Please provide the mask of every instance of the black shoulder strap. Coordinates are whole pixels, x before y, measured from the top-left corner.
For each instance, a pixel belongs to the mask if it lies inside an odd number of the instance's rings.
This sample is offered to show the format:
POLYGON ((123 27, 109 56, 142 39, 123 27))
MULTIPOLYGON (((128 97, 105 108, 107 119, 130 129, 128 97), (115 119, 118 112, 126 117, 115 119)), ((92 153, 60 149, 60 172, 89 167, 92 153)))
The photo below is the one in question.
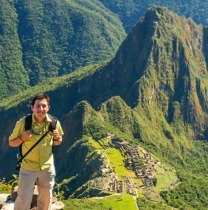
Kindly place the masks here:
POLYGON ((23 156, 21 155, 18 161, 20 164, 24 158, 30 153, 33 148, 37 146, 42 139, 47 135, 49 131, 46 131, 36 143, 26 152, 23 156))
POLYGON ((49 131, 51 131, 51 132, 56 129, 57 119, 57 118, 51 115, 48 115, 52 121, 49 126, 49 131))
POLYGON ((26 114, 25 121, 25 131, 28 130, 30 130, 32 125, 32 114, 28 114, 27 116, 26 114))
MULTIPOLYGON (((24 130, 27 131, 25 130, 30 130, 32 125, 32 114, 27 114, 29 115, 26 115, 25 119, 25 123, 24 130)), ((19 152, 21 159, 22 157, 22 144, 20 144, 19 148, 19 152)))

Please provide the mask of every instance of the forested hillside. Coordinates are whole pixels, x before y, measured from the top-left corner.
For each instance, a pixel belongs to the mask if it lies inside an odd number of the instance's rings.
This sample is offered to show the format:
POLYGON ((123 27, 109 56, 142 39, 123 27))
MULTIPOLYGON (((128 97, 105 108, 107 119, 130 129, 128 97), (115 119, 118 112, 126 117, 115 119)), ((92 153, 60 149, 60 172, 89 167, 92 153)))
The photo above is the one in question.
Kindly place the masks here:
POLYGON ((29 1, 25 0, 2 0, 0 6, 0 97, 1 99, 21 91, 30 86, 33 86, 48 78, 59 76, 72 72, 77 68, 111 58, 113 56, 126 35, 121 23, 118 18, 98 1, 81 0, 77 1, 70 1, 66 0, 62 1, 52 0, 48 0, 44 1, 38 0, 29 1))
POLYGON ((207 14, 206 9, 207 5, 206 1, 170 1, 148 0, 144 2, 139 0, 127 1, 83 0, 72 1, 66 0, 62 1, 52 0, 43 1, 39 0, 29 1, 23 0, 2 0, 0 6, 0 54, 1 58, 0 73, 0 98, 4 98, 27 88, 35 85, 48 78, 64 75, 73 71, 80 67, 98 62, 107 59, 112 58, 126 35, 124 28, 126 32, 130 32, 132 28, 149 7, 153 5, 160 5, 165 6, 180 15, 191 18, 197 23, 201 23, 207 26, 207 14))
POLYGON ((144 1, 140 0, 116 0, 112 1, 106 0, 100 0, 104 5, 120 17, 121 21, 122 21, 127 32, 131 31, 132 26, 135 25, 139 18, 144 15, 144 14, 148 8, 155 5, 159 6, 163 6, 166 7, 172 11, 173 11, 182 16, 183 15, 187 18, 192 18, 196 23, 200 24, 200 23, 206 26, 208 25, 208 15, 206 9, 208 7, 208 3, 207 1, 199 0, 173 0, 175 1, 169 0, 148 0, 144 1))

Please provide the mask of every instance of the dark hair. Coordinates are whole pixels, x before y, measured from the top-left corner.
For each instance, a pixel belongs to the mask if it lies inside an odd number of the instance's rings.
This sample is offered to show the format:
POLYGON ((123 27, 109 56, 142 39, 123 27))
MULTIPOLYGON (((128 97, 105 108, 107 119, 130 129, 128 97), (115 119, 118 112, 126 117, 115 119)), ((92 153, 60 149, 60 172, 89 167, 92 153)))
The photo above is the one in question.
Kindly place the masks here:
POLYGON ((50 100, 49 96, 45 95, 47 94, 41 93, 37 95, 32 99, 31 106, 34 106, 36 100, 39 100, 46 99, 48 103, 48 106, 50 104, 50 100))

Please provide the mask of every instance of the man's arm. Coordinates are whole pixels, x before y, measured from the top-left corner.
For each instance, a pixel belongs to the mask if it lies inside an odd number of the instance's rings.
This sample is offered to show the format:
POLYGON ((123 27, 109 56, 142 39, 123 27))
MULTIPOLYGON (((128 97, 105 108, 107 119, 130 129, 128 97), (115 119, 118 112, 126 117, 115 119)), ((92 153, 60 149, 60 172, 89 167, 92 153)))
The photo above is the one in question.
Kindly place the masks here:
POLYGON ((13 147, 17 147, 21 145, 23 143, 23 139, 22 141, 21 137, 17 137, 17 138, 9 140, 9 146, 13 147))
POLYGON ((21 135, 16 138, 9 140, 9 146, 14 147, 18 147, 19 146, 26 140, 31 136, 31 131, 27 130, 28 131, 24 131, 21 135))

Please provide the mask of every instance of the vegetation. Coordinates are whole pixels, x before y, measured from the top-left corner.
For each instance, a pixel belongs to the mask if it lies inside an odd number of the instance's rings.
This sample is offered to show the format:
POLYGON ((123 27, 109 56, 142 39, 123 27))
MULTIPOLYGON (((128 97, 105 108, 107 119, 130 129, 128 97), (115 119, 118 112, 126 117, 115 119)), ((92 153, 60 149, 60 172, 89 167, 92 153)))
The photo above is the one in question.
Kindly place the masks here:
POLYGON ((5 110, 5 109, 9 109, 14 107, 16 106, 23 101, 28 101, 34 95, 44 90, 44 92, 57 90, 59 88, 66 86, 71 86, 71 84, 91 75, 96 71, 98 71, 105 65, 110 61, 103 61, 98 64, 90 65, 79 69, 75 72, 61 77, 50 78, 37 85, 33 87, 31 87, 24 91, 15 95, 8 97, 0 102, 0 107, 5 110))
POLYGON ((138 204, 139 208, 171 209, 170 208, 203 210, 207 208, 208 193, 206 187, 208 183, 207 168, 207 138, 208 105, 207 96, 207 81, 206 64, 205 55, 207 51, 202 39, 205 28, 198 26, 191 21, 177 16, 166 9, 160 7, 150 9, 144 18, 134 28, 122 45, 113 60, 89 66, 65 76, 45 80, 41 84, 2 101, 0 105, 0 118, 2 122, 0 128, 4 133, 2 140, 1 169, 0 174, 13 174, 10 166, 14 157, 14 151, 7 147, 5 143, 15 121, 25 113, 25 108, 32 96, 38 92, 47 92, 51 98, 51 110, 61 121, 65 130, 65 140, 56 154, 57 177, 58 181, 57 193, 65 198, 67 206, 73 205, 74 209, 78 208, 120 209, 130 207, 135 210, 136 205, 132 195, 126 195, 125 192, 118 196, 105 196, 112 194, 101 190, 97 186, 90 188, 90 181, 102 179, 100 167, 105 163, 112 167, 119 178, 124 174, 134 179, 135 174, 131 170, 127 170, 124 166, 122 151, 110 146, 107 137, 107 133, 115 133, 115 139, 134 143, 148 151, 166 167, 158 167, 158 173, 152 187, 141 187, 141 182, 137 182, 138 204), (98 199, 89 199, 90 196, 107 197, 98 199), (78 201, 74 198, 83 198, 78 201), (171 185, 174 180, 178 181, 171 185))
POLYGON ((99 209, 106 210, 136 210, 136 204, 132 196, 126 195, 116 195, 114 196, 106 197, 98 199, 93 199, 93 198, 81 200, 73 199, 69 199, 69 200, 65 202, 65 207, 69 209, 78 210, 83 209, 81 210, 86 210, 90 209, 95 210, 101 210, 99 209))
MULTIPOLYGON (((147 149, 152 151, 156 156, 159 156, 161 161, 169 162, 169 164, 176 169, 179 180, 175 188, 170 188, 170 182, 175 180, 174 176, 170 169, 166 169, 168 173, 165 176, 164 172, 164 168, 158 169, 156 191, 161 194, 162 198, 166 201, 167 205, 164 204, 164 202, 151 202, 144 199, 138 199, 138 204, 139 208, 144 209, 171 209, 170 205, 171 206, 180 209, 207 209, 207 190, 206 188, 208 179, 207 172, 207 157, 206 153, 207 147, 207 142, 201 141, 194 141, 190 143, 189 149, 179 148, 178 149, 177 153, 180 158, 176 158, 174 149, 170 152, 171 148, 168 149, 168 153, 170 153, 167 157, 166 152, 167 148, 154 146, 150 144, 143 144, 142 142, 138 142, 147 149), (163 190, 166 188, 168 190, 163 190)), ((90 139, 90 143, 98 150, 102 152, 109 160, 112 165, 111 166, 115 170, 117 174, 124 174, 128 176, 130 172, 124 172, 122 168, 123 168, 123 164, 122 160, 123 158, 118 150, 109 148, 107 141, 108 140, 104 138, 97 141, 90 139), (117 157, 114 160, 114 154, 117 157)), ((119 114, 115 112, 119 111, 111 107, 113 113, 115 118, 119 114)), ((90 126, 95 123, 97 126, 97 121, 90 122, 90 126)), ((108 122, 104 122, 102 126, 108 126, 108 122)), ((143 191, 143 196, 145 195, 145 191, 143 191)), ((130 135, 128 139, 131 139, 130 135)), ((102 132, 102 129, 99 131, 102 132)), ((109 130, 111 129, 109 126, 109 130)), ((116 130, 114 130, 116 134, 116 130)))
POLYGON ((19 0, 10 1, 2 0, 0 7, 0 53, 1 57, 0 76, 0 99, 4 98, 20 92, 43 81, 48 78, 64 75, 73 71, 80 67, 98 62, 113 57, 118 48, 126 35, 123 28, 122 23, 127 31, 130 31, 132 27, 145 13, 148 8, 154 5, 159 5, 164 6, 176 12, 180 15, 184 15, 191 18, 197 23, 201 23, 207 25, 208 17, 205 9, 208 3, 201 1, 186 1, 182 3, 178 0, 174 1, 149 0, 144 2, 139 0, 129 1, 108 1, 104 0, 96 1, 83 0, 75 1, 65 1, 59 2, 55 0, 41 2, 40 0, 32 1, 17 1, 19 0))
POLYGON ((11 186, 7 184, 5 184, 0 182, 0 193, 5 194, 10 194, 11 192, 11 186))
POLYGON ((126 35, 121 22, 113 13, 108 10, 98 1, 81 0, 77 1, 67 1, 48 0, 44 2, 40 0, 28 1, 11 0, 13 1, 2 0, 0 6, 0 52, 1 58, 0 73, 0 98, 2 99, 20 92, 31 86, 34 86, 48 78, 65 75, 79 68, 87 65, 94 64, 107 59, 112 58, 126 35))
POLYGON ((14 7, 11 6, 8 1, 1 1, 0 8, 0 58, 0 64, 1 62, 0 69, 0 97, 1 99, 5 97, 10 94, 19 92, 30 86, 29 85, 29 80, 28 73, 25 69, 22 62, 22 50, 17 29, 18 27, 17 17, 17 13, 15 12, 14 7))
POLYGON ((146 12, 149 7, 154 6, 163 6, 175 12, 179 15, 181 16, 185 16, 187 18, 192 18, 195 22, 199 24, 208 25, 208 16, 205 8, 207 7, 207 2, 202 0, 189 0, 183 1, 177 0, 173 1, 169 0, 147 0, 144 2, 141 0, 125 0, 127 1, 119 0, 112 1, 104 0, 100 0, 105 6, 119 16, 124 25, 126 31, 130 31, 132 27, 146 12))
POLYGON ((172 207, 168 207, 168 206, 163 204, 151 201, 149 201, 144 198, 138 198, 137 201, 137 203, 139 210, 172 210, 172 207))
POLYGON ((181 209, 185 208, 192 209, 207 209, 208 204, 207 191, 208 178, 207 173, 207 159, 206 150, 207 146, 207 142, 199 141, 195 141, 193 146, 195 146, 193 150, 183 151, 184 165, 179 164, 177 167, 178 174, 181 181, 180 185, 174 189, 167 191, 162 192, 161 194, 168 204, 177 208, 181 209))
MULTIPOLYGON (((142 142, 138 142, 147 149, 152 151, 156 156, 159 156, 161 161, 169 162, 172 166, 176 168, 177 174, 180 181, 178 184, 178 186, 172 189, 170 187, 170 182, 175 180, 173 173, 167 168, 168 173, 165 176, 163 168, 159 169, 157 179, 156 191, 161 194, 162 198, 167 202, 168 207, 163 203, 158 202, 154 203, 148 201, 140 200, 137 204, 142 206, 140 207, 146 209, 143 207, 145 204, 146 207, 158 209, 171 209, 168 206, 172 206, 176 208, 201 209, 205 209, 207 204, 206 201, 206 189, 199 187, 202 186, 207 186, 207 177, 206 168, 207 164, 206 155, 206 142, 200 141, 194 141, 192 146, 190 141, 189 149, 178 148, 177 154, 181 158, 176 158, 176 152, 172 147, 168 148, 169 155, 164 151, 168 150, 162 146, 158 147, 151 144, 143 144, 142 142), (193 175, 197 172, 197 176, 193 175), (197 192, 196 196, 193 192, 197 192), (201 197, 199 199, 197 195, 201 197)), ((94 140, 90 138, 90 142, 92 146, 103 153, 108 159, 112 168, 115 170, 117 175, 123 175, 130 176, 130 171, 125 170, 123 163, 123 158, 118 150, 109 147, 107 139, 105 138, 94 140)), ((97 129, 94 129, 96 136, 105 136, 105 130, 112 130, 112 126, 109 126, 109 122, 102 123, 102 127, 98 127, 99 123, 98 118, 92 117, 91 113, 88 108, 86 115, 89 115, 90 117, 87 125, 93 128, 97 127, 97 129), (98 135, 98 131, 100 134, 98 135)), ((109 107, 110 112, 107 114, 116 118, 119 118, 120 113, 116 112, 119 110, 113 108, 113 103, 111 103, 112 107, 109 107)), ((121 135, 115 128, 114 130, 115 134, 121 135)), ((123 113, 127 113, 127 111, 123 109, 123 113)), ((129 129, 127 133, 132 133, 129 129)), ((143 196, 145 195, 145 191, 143 191, 143 196)), ((129 136, 128 140, 133 137, 129 136)), ((133 126, 129 126, 130 128, 135 127, 133 126)), ((122 135, 126 138, 128 136, 122 135)), ((119 104, 117 102, 116 106, 119 104)), ((105 111, 105 116, 107 113, 105 111)), ((99 115, 95 115, 98 117, 99 115)))

